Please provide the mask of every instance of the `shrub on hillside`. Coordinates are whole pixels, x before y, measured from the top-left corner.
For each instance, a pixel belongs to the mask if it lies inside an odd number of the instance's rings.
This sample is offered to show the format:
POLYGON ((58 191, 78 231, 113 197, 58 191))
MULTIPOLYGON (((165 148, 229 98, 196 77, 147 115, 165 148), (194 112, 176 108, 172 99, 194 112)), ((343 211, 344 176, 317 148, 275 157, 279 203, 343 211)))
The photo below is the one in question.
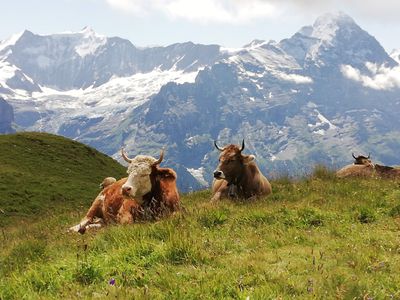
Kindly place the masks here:
POLYGON ((367 207, 361 207, 361 208, 358 215, 358 219, 360 223, 371 223, 375 222, 377 218, 376 214, 371 208, 367 207))

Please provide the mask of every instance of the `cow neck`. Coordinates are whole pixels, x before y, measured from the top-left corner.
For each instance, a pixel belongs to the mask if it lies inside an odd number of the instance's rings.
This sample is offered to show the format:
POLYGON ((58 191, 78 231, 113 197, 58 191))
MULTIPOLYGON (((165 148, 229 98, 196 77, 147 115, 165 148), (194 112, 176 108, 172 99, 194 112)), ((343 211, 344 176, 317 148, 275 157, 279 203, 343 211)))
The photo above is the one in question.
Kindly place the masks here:
POLYGON ((157 191, 159 188, 159 183, 157 177, 157 166, 153 166, 152 169, 152 171, 150 175, 151 185, 151 190, 150 192, 143 196, 144 202, 144 203, 149 204, 157 193, 157 191))
POLYGON ((243 187, 241 183, 244 177, 244 173, 245 167, 244 165, 243 168, 237 177, 232 180, 233 181, 228 182, 228 186, 232 185, 236 185, 239 189, 243 191, 243 187))
POLYGON ((143 203, 144 199, 145 196, 137 197, 137 196, 133 199, 137 200, 135 201, 139 203, 139 204, 143 203))

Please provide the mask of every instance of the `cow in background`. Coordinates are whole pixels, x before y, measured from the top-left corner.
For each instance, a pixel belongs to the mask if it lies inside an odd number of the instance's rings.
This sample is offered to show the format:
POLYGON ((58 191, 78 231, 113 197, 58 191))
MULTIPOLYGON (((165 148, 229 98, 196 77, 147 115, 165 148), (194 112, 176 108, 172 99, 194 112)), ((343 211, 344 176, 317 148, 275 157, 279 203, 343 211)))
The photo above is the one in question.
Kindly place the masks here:
POLYGON ((367 178, 372 177, 390 179, 400 179, 400 168, 393 167, 380 165, 380 164, 373 164, 370 158, 370 153, 368 157, 361 155, 356 157, 352 152, 352 156, 355 160, 353 164, 344 167, 336 172, 336 176, 340 178, 352 177, 356 177, 367 178))

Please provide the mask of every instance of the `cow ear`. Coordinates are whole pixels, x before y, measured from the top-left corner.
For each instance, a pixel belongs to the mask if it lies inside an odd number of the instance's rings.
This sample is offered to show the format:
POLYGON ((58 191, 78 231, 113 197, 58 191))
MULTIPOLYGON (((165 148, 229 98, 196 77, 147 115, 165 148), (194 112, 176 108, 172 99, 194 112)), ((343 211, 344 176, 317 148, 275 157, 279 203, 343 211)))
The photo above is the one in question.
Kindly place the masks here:
POLYGON ((243 159, 244 164, 247 164, 251 162, 255 159, 255 156, 253 155, 245 155, 244 154, 243 159))

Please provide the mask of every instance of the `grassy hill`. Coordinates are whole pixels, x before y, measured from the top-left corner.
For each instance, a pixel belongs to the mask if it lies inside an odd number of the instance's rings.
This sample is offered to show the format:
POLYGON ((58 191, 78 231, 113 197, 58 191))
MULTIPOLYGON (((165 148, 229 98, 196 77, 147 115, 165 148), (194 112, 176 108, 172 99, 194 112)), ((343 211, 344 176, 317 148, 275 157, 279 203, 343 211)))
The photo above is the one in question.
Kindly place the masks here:
POLYGON ((0 135, 0 225, 8 222, 14 216, 36 216, 48 212, 49 207, 53 210, 65 208, 69 210, 73 207, 83 206, 87 207, 94 198, 99 190, 99 184, 106 176, 113 176, 119 178, 126 176, 126 168, 111 158, 95 150, 80 143, 58 136, 42 133, 19 133, 10 135, 0 135))
MULTIPOLYGON (((227 201, 210 203, 210 191, 202 191, 181 196, 185 211, 160 221, 123 226, 111 226, 82 235, 65 232, 68 227, 77 223, 88 207, 77 206, 84 201, 88 204, 97 192, 97 180, 87 195, 87 201, 79 196, 83 185, 53 170, 48 172, 57 184, 45 187, 55 195, 63 195, 67 189, 76 189, 64 200, 59 201, 65 208, 38 218, 15 218, 0 230, 0 299, 250 299, 400 299, 400 191, 398 182, 378 180, 339 180, 323 168, 319 168, 309 177, 299 180, 280 179, 272 182, 273 193, 270 197, 247 203, 227 201)), ((112 174, 102 167, 102 163, 95 165, 96 158, 74 173, 89 184, 93 181, 88 170, 98 169, 99 178, 112 174)), ((76 144, 83 157, 71 155, 64 161, 85 161, 92 153, 86 147, 76 144)), ((43 175, 58 157, 55 150, 52 156, 42 155, 43 175)), ((3 185, 2 193, 12 195, 13 185, 3 185)), ((42 193, 38 179, 38 187, 31 195, 40 203, 40 198, 34 193, 42 193)), ((23 213, 29 214, 29 201, 22 201, 23 213)), ((10 174, 14 174, 16 165, 7 166, 10 174)), ((55 138, 62 144, 72 145, 64 139, 55 138)), ((32 161, 32 170, 39 169, 32 161)), ((25 151, 22 142, 19 151, 25 151)), ((18 169, 26 175, 30 172, 18 169)), ((45 136, 53 141, 55 137, 45 136)), ((9 159, 17 158, 10 154, 9 159)), ((4 177, 8 172, 2 171, 4 177)))

